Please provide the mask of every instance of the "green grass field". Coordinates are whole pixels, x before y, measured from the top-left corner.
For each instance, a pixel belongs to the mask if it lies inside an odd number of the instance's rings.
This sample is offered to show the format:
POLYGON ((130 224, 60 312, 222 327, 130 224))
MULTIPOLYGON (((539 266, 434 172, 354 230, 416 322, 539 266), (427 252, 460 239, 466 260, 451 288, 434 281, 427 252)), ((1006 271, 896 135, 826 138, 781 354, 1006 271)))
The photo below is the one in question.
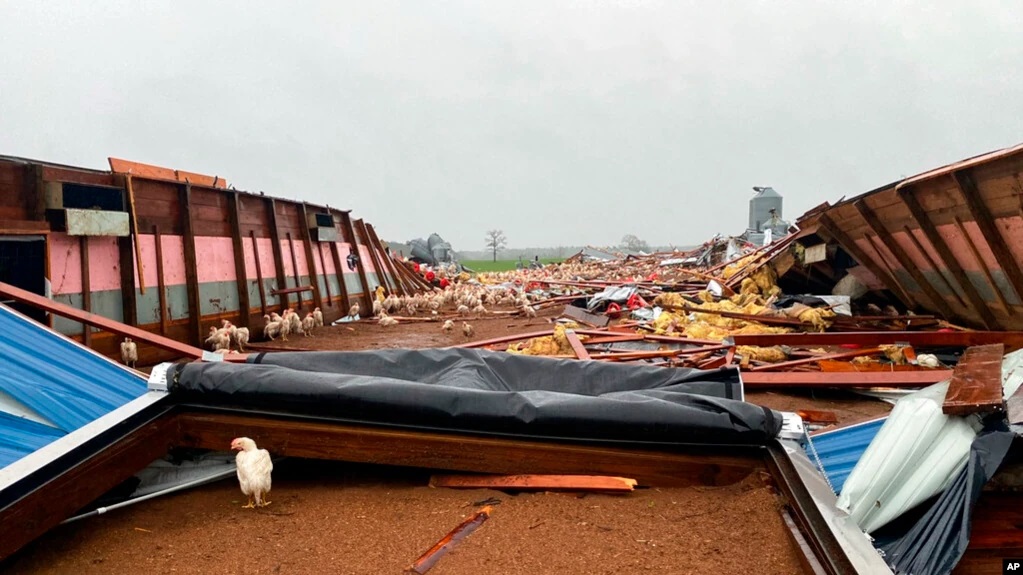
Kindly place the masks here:
MULTIPOLYGON (((516 269, 517 260, 499 260, 495 262, 490 260, 466 260, 459 263, 477 272, 491 272, 508 271, 516 269)), ((563 259, 555 258, 540 258, 540 262, 544 264, 555 263, 559 263, 563 259)), ((528 261, 523 262, 528 265, 528 261)))

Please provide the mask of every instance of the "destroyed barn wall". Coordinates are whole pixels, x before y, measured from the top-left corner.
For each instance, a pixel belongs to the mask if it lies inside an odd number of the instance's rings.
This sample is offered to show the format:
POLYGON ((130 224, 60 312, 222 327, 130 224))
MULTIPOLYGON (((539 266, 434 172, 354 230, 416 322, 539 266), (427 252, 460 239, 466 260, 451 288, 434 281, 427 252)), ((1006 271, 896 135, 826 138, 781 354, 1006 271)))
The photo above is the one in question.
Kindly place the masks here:
POLYGON ((859 279, 869 286, 872 275, 909 308, 936 313, 953 322, 972 327, 1008 330, 1023 330, 1023 190, 1023 145, 946 166, 840 203, 821 212, 818 220, 819 234, 841 245, 868 272, 859 279))
MULTIPOLYGON (((46 238, 48 294, 53 300, 182 341, 200 345, 209 326, 225 318, 241 326, 261 327, 263 315, 290 306, 306 312, 318 305, 328 321, 344 315, 352 302, 370 305, 371 292, 379 285, 401 294, 416 290, 415 279, 403 274, 384 252, 373 227, 341 210, 225 189, 223 180, 112 159, 111 165, 132 174, 67 167, 16 158, 0 157, 0 240, 36 234, 46 238), (64 189, 62 201, 68 205, 85 184, 123 195, 125 209, 133 223, 129 236, 68 235, 55 215, 52 190, 64 189), (128 180, 135 201, 129 201, 128 180)), ((106 354, 116 354, 118 342, 112 334, 91 330, 86 333, 80 323, 54 318, 51 326, 106 354)), ((150 363, 168 358, 163 353, 145 348, 141 363, 150 363)))

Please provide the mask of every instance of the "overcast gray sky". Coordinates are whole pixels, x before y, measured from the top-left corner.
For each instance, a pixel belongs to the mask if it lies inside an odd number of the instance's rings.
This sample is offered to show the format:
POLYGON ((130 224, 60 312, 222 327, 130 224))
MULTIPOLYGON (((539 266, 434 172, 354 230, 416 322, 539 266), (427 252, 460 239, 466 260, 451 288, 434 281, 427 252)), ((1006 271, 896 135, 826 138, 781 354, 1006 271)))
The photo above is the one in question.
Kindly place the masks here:
POLYGON ((818 203, 855 194, 942 164, 1023 141, 1023 3, 1018 0, 964 2, 960 0, 899 2, 681 1, 634 0, 266 2, 240 2, 3 2, 0 28, 0 153, 105 169, 108 155, 225 177, 239 188, 353 209, 388 239, 405 240, 438 231, 458 249, 482 249, 486 229, 503 228, 512 247, 615 243, 628 232, 655 244, 700 243, 716 233, 742 232, 752 185, 771 185, 785 196, 785 217, 791 219, 818 203))

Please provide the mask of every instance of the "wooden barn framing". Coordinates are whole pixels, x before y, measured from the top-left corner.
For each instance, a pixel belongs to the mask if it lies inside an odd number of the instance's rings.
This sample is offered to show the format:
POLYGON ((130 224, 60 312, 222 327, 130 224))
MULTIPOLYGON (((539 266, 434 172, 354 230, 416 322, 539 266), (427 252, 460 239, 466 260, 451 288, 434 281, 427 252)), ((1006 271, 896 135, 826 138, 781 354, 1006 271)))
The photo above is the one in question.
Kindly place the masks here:
MULTIPOLYGON (((425 288, 425 284, 384 248, 371 224, 352 218, 349 211, 230 189, 220 178, 110 158, 109 172, 11 157, 0 157, 0 281, 43 295, 53 300, 200 347, 209 327, 225 319, 250 328, 262 327, 262 315, 292 307, 301 313, 320 307, 327 322, 343 316, 355 301, 368 310, 376 287, 402 295, 425 288)), ((84 328, 81 324, 25 307, 24 312, 103 353, 114 356, 119 345, 112 334, 84 328)), ((149 364, 172 358, 165 352, 147 347, 141 351, 140 363, 149 364)))

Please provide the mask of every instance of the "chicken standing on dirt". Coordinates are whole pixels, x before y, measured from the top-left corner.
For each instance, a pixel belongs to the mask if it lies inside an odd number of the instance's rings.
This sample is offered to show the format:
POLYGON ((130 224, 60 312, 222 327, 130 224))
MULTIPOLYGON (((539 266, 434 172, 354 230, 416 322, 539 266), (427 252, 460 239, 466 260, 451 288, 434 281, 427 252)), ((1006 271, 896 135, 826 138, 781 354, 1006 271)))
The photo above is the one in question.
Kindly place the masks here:
POLYGON ((463 322, 462 331, 466 338, 471 338, 474 333, 474 329, 472 325, 466 322, 463 322))
POLYGON ((324 325, 323 314, 319 307, 314 307, 312 314, 315 320, 315 327, 323 327, 324 325))
POLYGON ((264 449, 258 449, 254 441, 246 436, 232 440, 230 449, 239 451, 236 457, 237 474, 241 490, 249 499, 248 503, 244 508, 264 507, 271 503, 268 499, 271 488, 271 473, 274 467, 268 451, 264 449))
POLYGON ((358 316, 360 312, 360 306, 358 301, 351 306, 347 317, 354 318, 358 316))
POLYGON ((131 338, 125 338, 123 342, 120 344, 121 358, 124 364, 134 368, 138 359, 136 343, 131 340, 131 338))
POLYGON ((447 332, 451 332, 454 328, 454 322, 450 319, 445 321, 442 327, 443 331, 447 332))

